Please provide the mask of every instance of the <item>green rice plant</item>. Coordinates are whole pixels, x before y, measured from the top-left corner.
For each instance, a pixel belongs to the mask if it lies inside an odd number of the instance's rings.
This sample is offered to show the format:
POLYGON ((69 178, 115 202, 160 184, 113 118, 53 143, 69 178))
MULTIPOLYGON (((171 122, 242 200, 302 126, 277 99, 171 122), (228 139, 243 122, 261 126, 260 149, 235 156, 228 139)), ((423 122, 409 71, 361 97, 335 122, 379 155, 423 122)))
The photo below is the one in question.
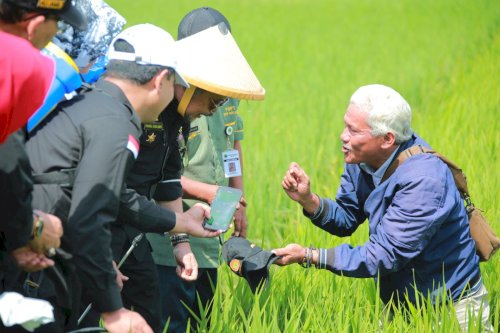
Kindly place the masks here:
MULTIPOLYGON (((131 2, 109 0, 127 19, 129 25, 148 22, 162 26, 175 37, 178 23, 187 12, 197 7, 209 5, 222 11, 229 19, 235 39, 266 90, 266 100, 259 102, 241 102, 240 113, 245 121, 245 138, 242 142, 246 199, 248 203, 249 239, 266 250, 292 243, 330 248, 343 243, 361 245, 369 238, 366 222, 351 237, 335 238, 313 226, 281 189, 281 180, 290 162, 295 161, 302 165, 311 178, 313 191, 322 196, 335 197, 343 164, 339 136, 343 127, 343 116, 351 94, 361 85, 378 82, 393 87, 407 99, 413 109, 413 129, 437 150, 462 167, 468 177, 470 191, 475 204, 482 209, 496 232, 500 234, 500 120, 500 86, 498 77, 500 72, 500 2, 491 0, 402 0, 398 1, 344 0, 213 0, 209 2, 199 0, 131 2)), ((268 289, 254 295, 244 280, 232 273, 227 266, 221 264, 209 329, 205 318, 200 318, 201 331, 220 332, 459 332, 458 324, 450 307, 432 305, 428 298, 422 298, 416 305, 394 310, 391 320, 378 296, 378 286, 370 279, 351 279, 315 269, 305 270, 297 265, 271 268, 271 282, 268 289)), ((500 254, 481 266, 483 280, 489 292, 492 325, 498 333, 500 326, 500 254)), ((479 322, 472 320, 469 332, 481 332, 479 322)))

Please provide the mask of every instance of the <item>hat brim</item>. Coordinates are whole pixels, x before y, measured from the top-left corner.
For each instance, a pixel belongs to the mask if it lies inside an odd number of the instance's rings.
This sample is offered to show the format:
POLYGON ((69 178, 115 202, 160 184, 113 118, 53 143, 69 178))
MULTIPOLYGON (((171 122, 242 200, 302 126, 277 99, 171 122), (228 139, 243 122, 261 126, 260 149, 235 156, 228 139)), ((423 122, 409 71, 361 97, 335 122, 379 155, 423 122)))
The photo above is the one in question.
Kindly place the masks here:
POLYGON ((211 92, 224 96, 241 99, 252 100, 262 100, 265 96, 265 90, 262 86, 242 53, 233 37, 223 23, 222 26, 214 26, 175 42, 178 46, 178 69, 190 84, 211 92))
POLYGON ((189 88, 190 86, 187 80, 176 70, 175 71, 175 84, 180 85, 184 87, 189 88))
POLYGON ((258 287, 261 286, 265 288, 269 285, 270 279, 269 270, 271 266, 279 257, 274 255, 270 257, 265 265, 259 269, 249 272, 245 272, 244 276, 248 283, 253 293, 257 291, 258 287))
POLYGON ((269 271, 270 267, 279 257, 270 251, 266 251, 259 247, 251 244, 247 239, 239 237, 231 237, 223 244, 222 251, 222 256, 232 271, 247 281, 253 293, 255 293, 260 285, 264 287, 268 286, 270 279, 269 271), (232 265, 233 260, 237 261, 242 266, 234 267, 232 265))
POLYGON ((85 30, 87 26, 87 21, 85 17, 76 7, 72 6, 60 13, 57 13, 57 16, 62 20, 66 22, 77 29, 81 30, 85 30))

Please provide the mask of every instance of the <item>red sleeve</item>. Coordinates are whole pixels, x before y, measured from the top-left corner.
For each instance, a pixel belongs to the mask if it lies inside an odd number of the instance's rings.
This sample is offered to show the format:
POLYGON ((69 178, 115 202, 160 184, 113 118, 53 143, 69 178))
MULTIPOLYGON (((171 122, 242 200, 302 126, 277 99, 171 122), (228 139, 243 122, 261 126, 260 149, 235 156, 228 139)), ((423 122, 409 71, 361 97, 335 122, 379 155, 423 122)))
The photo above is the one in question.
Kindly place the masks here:
POLYGON ((42 105, 55 75, 55 66, 53 60, 42 54, 26 40, 4 32, 0 32, 0 45, 2 45, 2 51, 0 54, 0 143, 4 142, 8 135, 25 125, 30 116, 42 105))

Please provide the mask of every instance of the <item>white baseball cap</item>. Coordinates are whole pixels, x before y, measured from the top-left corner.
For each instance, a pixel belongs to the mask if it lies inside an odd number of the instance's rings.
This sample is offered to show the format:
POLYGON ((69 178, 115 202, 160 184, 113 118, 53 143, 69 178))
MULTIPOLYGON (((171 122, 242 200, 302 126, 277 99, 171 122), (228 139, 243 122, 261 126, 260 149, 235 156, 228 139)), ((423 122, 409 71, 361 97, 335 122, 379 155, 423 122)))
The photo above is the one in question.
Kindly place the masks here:
POLYGON ((158 27, 151 24, 140 24, 128 28, 124 30, 114 38, 109 48, 107 56, 109 60, 115 60, 132 61, 140 65, 152 65, 165 66, 171 68, 175 71, 176 79, 176 83, 186 87, 190 87, 187 82, 177 70, 178 63, 176 43, 171 35, 166 31, 158 27), (129 43, 134 49, 134 53, 126 52, 116 51, 114 47, 116 41, 121 39, 129 43))

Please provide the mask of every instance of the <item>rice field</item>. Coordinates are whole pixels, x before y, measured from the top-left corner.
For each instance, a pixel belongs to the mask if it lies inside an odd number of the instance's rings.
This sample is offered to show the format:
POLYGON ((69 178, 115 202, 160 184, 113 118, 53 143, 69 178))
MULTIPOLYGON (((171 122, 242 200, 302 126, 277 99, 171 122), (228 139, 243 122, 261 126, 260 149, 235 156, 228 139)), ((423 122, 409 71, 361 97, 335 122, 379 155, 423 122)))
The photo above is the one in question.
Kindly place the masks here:
MULTIPOLYGON (((339 137, 343 124, 343 116, 350 96, 360 85, 380 83, 393 87, 405 97, 413 108, 413 129, 437 150, 461 166, 467 175, 472 199, 484 212, 496 232, 500 233, 500 41, 500 2, 483 0, 401 0, 397 1, 383 0, 289 0, 139 1, 135 2, 110 0, 110 4, 128 19, 128 25, 149 22, 163 27, 176 38, 179 20, 190 10, 207 5, 218 9, 228 17, 236 40, 266 90, 266 100, 259 102, 243 102, 239 110, 245 122, 244 156, 245 190, 248 203, 249 239, 265 249, 281 247, 291 242, 319 247, 332 247, 342 243, 361 245, 369 238, 366 224, 350 237, 339 239, 316 228, 304 217, 298 205, 291 202, 281 188, 281 180, 290 162, 295 161, 302 165, 311 177, 313 191, 320 195, 334 197, 343 168, 339 137)), ((446 307, 432 308, 426 300, 406 313, 396 313, 393 321, 388 324, 377 296, 377 287, 371 279, 350 279, 314 269, 305 270, 297 265, 271 268, 271 287, 254 296, 244 280, 237 277, 225 265, 221 265, 211 325, 207 328, 207 318, 199 318, 201 330, 212 332, 459 332, 454 316, 446 307)), ((489 292, 491 320, 497 332, 500 326, 500 254, 481 265, 484 282, 489 292)), ((469 332, 481 332, 478 323, 472 322, 469 332)))

